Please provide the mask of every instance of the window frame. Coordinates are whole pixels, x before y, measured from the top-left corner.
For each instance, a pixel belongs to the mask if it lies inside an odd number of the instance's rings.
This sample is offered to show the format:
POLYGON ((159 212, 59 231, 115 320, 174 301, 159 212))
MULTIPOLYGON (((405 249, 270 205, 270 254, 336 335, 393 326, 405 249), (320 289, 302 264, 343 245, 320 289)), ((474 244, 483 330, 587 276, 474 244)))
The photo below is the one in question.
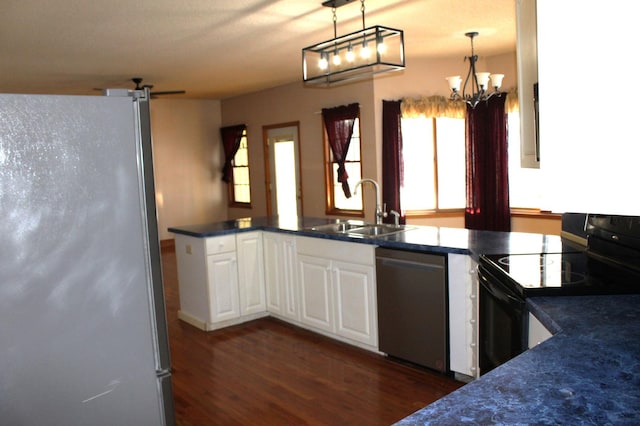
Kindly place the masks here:
POLYGON ((248 133, 245 128, 240 144, 240 146, 231 163, 232 169, 230 180, 227 185, 228 195, 228 207, 248 208, 252 208, 251 199, 251 186, 248 143, 248 133), (236 198, 236 186, 241 185, 235 183, 235 170, 241 168, 247 170, 249 193, 249 202, 239 201, 236 198), (242 149, 246 150, 247 161, 247 165, 236 165, 236 157, 242 149))
MULTIPOLYGON (((329 142, 326 128, 323 121, 322 125, 324 152, 325 197, 326 201, 325 208, 326 215, 336 215, 362 218, 365 216, 364 211, 364 200, 362 197, 362 191, 360 193, 362 209, 343 209, 335 206, 335 187, 336 177, 334 174, 334 166, 335 162, 331 161, 333 156, 329 142)), ((358 131, 358 137, 357 144, 359 152, 359 161, 345 161, 345 164, 360 163, 361 176, 358 180, 362 179, 362 151, 360 119, 360 114, 358 114, 357 121, 358 131)), ((353 149, 354 143, 353 137, 350 143, 349 150, 353 149)))

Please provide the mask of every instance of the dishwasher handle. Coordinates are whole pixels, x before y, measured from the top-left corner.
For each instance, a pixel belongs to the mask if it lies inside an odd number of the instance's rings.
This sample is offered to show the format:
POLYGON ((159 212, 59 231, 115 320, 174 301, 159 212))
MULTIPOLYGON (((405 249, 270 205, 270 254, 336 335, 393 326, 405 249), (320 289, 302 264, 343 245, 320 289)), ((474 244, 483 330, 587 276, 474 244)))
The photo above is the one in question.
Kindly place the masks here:
POLYGON ((399 267, 408 268, 406 267, 427 270, 442 270, 444 266, 440 265, 420 262, 408 260, 404 260, 391 258, 384 258, 378 257, 377 260, 381 266, 399 267))

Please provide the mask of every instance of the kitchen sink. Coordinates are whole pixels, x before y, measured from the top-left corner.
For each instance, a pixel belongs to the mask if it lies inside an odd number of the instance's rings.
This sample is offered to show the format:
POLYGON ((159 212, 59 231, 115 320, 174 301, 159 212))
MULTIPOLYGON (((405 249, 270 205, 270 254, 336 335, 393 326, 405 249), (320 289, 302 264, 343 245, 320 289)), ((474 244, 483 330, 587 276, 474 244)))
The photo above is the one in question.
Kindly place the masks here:
POLYGON ((334 223, 330 223, 328 224, 315 226, 307 229, 313 231, 335 234, 342 234, 348 232, 349 230, 359 228, 364 226, 364 223, 341 222, 334 223))
POLYGON ((335 234, 362 237, 371 237, 369 238, 384 236, 402 232, 415 228, 404 225, 396 226, 392 224, 375 224, 344 222, 337 222, 328 224, 315 226, 307 229, 307 230, 330 234, 335 234))

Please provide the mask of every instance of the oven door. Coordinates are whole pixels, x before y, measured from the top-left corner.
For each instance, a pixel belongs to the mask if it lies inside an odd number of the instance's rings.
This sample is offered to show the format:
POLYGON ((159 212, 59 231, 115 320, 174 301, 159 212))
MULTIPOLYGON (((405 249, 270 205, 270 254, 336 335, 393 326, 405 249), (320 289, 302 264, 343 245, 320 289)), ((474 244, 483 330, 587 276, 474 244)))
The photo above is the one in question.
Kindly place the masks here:
POLYGON ((526 350, 528 322, 525 300, 507 287, 484 267, 480 265, 479 270, 479 360, 480 374, 483 375, 526 350))

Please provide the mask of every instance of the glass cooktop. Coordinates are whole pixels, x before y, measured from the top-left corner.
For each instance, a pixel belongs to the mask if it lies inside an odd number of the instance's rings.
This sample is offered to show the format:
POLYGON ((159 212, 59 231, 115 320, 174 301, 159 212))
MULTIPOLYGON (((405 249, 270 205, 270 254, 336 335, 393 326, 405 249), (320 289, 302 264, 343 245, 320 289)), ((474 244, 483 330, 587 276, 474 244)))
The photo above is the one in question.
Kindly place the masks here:
POLYGON ((636 293, 640 291, 640 282, 637 275, 609 266, 593 258, 584 252, 566 253, 557 253, 496 255, 486 255, 481 257, 481 264, 504 284, 525 295, 548 295, 636 293))

